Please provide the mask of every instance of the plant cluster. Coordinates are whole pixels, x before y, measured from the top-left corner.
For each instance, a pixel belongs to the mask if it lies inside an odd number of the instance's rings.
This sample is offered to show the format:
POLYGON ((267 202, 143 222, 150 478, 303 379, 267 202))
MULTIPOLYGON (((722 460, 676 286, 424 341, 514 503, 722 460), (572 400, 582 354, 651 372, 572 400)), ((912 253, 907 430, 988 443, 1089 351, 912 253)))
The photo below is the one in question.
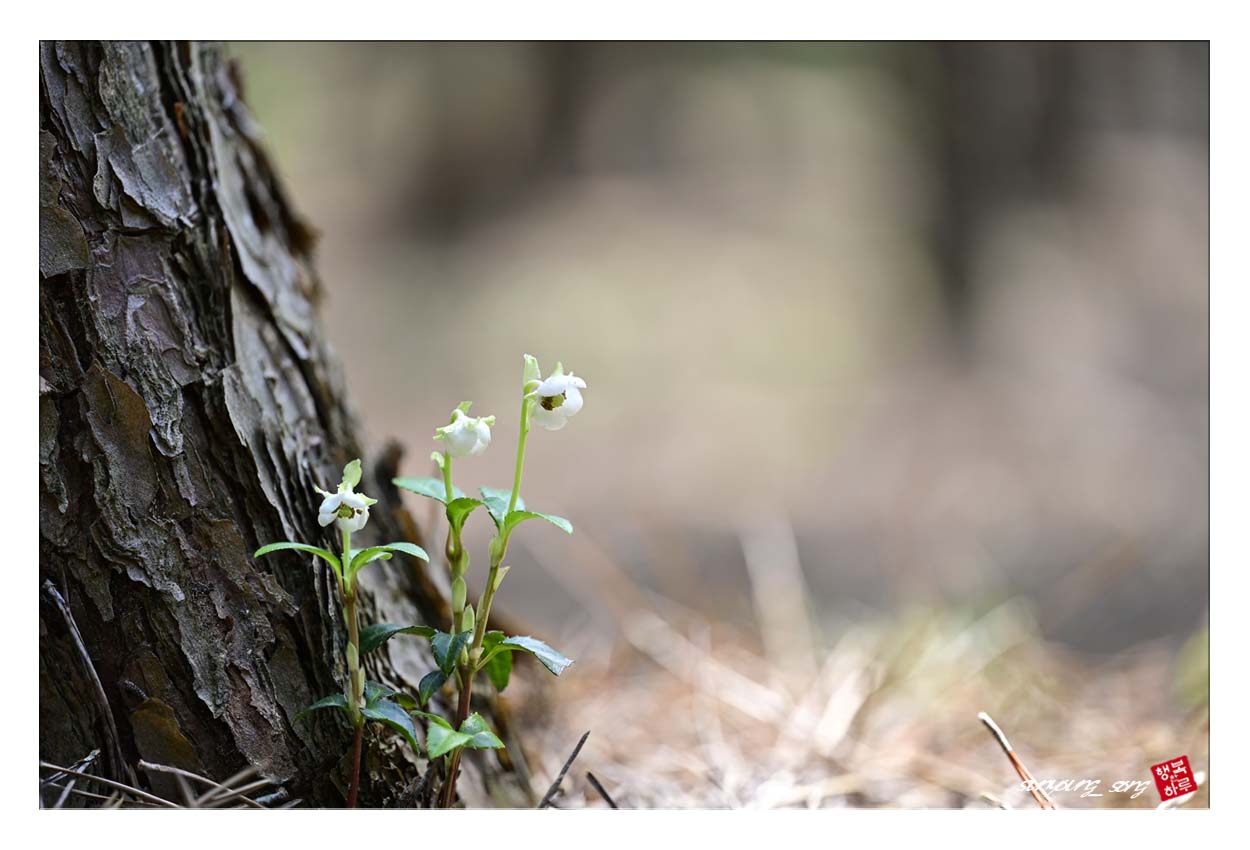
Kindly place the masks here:
POLYGON ((335 576, 347 630, 346 664, 347 680, 342 691, 311 704, 300 716, 315 710, 336 709, 345 714, 354 731, 347 807, 355 807, 359 793, 361 749, 366 720, 384 724, 400 734, 420 754, 414 717, 425 720, 425 752, 429 761, 443 760, 443 783, 437 800, 441 807, 452 807, 461 754, 465 749, 498 749, 505 746, 481 715, 471 710, 474 681, 482 672, 499 693, 508 686, 515 651, 532 654, 547 670, 558 676, 573 662, 535 637, 510 635, 488 628, 492 603, 509 569, 504 563, 512 533, 525 520, 542 519, 571 535, 573 525, 562 517, 527 510, 520 493, 527 441, 532 424, 558 431, 581 409, 586 382, 572 373, 565 373, 560 364, 544 379, 536 359, 525 354, 515 472, 511 490, 480 487, 480 499, 468 496, 453 484, 453 461, 483 454, 490 445, 495 416, 470 417, 471 401, 460 404, 452 413, 448 424, 437 429, 434 437, 444 448, 430 455, 442 473, 440 478, 395 478, 395 486, 443 503, 448 526, 444 555, 450 575, 452 621, 448 632, 425 625, 378 623, 359 628, 357 575, 366 564, 390 559, 395 551, 429 562, 426 551, 406 541, 353 550, 351 536, 364 528, 375 500, 355 490, 362 476, 359 459, 347 464, 336 492, 323 491, 317 519, 322 528, 333 524, 341 535, 341 553, 297 542, 275 542, 257 549, 256 557, 280 550, 296 550, 313 554, 329 564, 335 576), (362 658, 397 635, 412 635, 429 642, 436 667, 420 680, 415 697, 365 679, 362 658), (484 507, 496 526, 488 551, 489 570, 476 606, 468 602, 469 555, 462 542, 464 525, 477 508, 484 507), (455 715, 448 719, 426 710, 432 697, 450 682, 457 692, 455 715))

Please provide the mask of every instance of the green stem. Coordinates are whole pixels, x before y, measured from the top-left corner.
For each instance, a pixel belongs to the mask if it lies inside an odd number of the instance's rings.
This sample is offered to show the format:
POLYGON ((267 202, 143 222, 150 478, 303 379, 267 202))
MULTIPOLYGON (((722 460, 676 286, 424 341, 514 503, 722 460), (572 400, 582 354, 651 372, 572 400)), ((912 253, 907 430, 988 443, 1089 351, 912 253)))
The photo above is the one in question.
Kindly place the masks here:
POLYGON ((347 660, 349 679, 345 692, 350 717, 354 730, 352 765, 347 802, 347 808, 354 808, 358 797, 360 778, 360 765, 364 720, 360 704, 363 698, 364 675, 360 666, 359 629, 355 581, 351 571, 350 531, 344 530, 342 534, 343 542, 343 579, 342 590, 344 614, 348 631, 347 660))
POLYGON ((508 512, 515 510, 519 497, 522 477, 526 443, 530 425, 530 414, 532 403, 530 399, 523 397, 518 442, 517 454, 513 486, 508 507, 508 512))
POLYGON ((445 485, 446 501, 448 504, 453 500, 454 494, 454 488, 452 482, 452 458, 449 453, 444 457, 443 468, 443 476, 445 485))

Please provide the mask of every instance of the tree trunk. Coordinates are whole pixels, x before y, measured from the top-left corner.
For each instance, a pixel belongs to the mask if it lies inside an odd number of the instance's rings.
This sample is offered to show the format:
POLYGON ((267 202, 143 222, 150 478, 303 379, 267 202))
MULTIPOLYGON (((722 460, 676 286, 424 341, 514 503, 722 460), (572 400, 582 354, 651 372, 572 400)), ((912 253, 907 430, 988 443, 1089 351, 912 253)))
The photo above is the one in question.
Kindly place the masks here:
MULTIPOLYGON (((262 148, 231 68, 217 49, 196 44, 41 43, 40 221, 40 757, 65 766, 100 748, 99 773, 160 789, 160 781, 134 768, 140 758, 198 769, 220 782, 250 764, 308 804, 343 805, 350 730, 333 712, 296 720, 297 711, 342 687, 345 636, 332 576, 322 562, 288 552, 256 562, 250 555, 260 544, 286 539, 334 545, 317 523, 314 486, 336 484, 343 464, 359 454, 353 415, 315 315, 319 284, 311 259, 313 236, 292 212, 262 148)), ((445 598, 418 563, 399 557, 372 570, 363 610, 368 617, 447 625, 445 598)), ((426 764, 380 727, 369 728, 362 805, 398 804, 426 764)), ((365 536, 383 542, 405 538, 426 545, 389 482, 400 454, 391 449, 382 463, 366 463, 365 491, 380 498, 365 536)), ((415 692, 415 680, 433 665, 416 640, 398 641, 370 658, 370 676, 415 692)), ((476 791, 518 802, 529 794, 523 774, 506 758, 477 759, 476 791)))

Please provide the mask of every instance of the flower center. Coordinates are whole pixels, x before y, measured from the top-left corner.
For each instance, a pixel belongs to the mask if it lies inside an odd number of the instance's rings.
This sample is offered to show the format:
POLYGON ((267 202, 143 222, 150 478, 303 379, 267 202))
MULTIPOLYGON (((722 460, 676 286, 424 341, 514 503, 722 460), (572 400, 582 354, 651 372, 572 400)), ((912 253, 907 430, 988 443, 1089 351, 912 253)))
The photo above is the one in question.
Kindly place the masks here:
POLYGON ((346 519, 352 519, 358 511, 347 505, 342 505, 336 513, 339 518, 346 519))
POLYGON ((543 409, 550 411, 561 407, 565 401, 566 395, 562 393, 555 396, 545 396, 541 397, 540 403, 543 409))

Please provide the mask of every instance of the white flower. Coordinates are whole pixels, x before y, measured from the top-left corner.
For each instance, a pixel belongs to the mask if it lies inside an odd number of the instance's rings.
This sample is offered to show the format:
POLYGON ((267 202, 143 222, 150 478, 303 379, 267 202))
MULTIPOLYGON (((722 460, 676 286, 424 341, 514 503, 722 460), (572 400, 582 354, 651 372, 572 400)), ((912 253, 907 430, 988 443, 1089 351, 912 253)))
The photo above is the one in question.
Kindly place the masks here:
POLYGON ((572 373, 564 374, 561 364, 557 363, 555 371, 528 394, 535 402, 532 409, 532 419, 547 430, 559 430, 567 424, 567 420, 582 409, 583 400, 580 390, 587 387, 586 382, 572 373))
POLYGON ((336 522, 340 531, 351 533, 359 531, 366 525, 369 517, 369 507, 378 501, 363 494, 354 492, 354 487, 359 483, 361 476, 360 461, 356 459, 347 465, 336 493, 330 493, 319 488, 315 488, 324 498, 319 508, 318 521, 322 528, 336 522))
POLYGON ((460 458, 468 456, 477 456, 485 452, 491 441, 490 426, 495 424, 495 416, 473 418, 466 414, 471 402, 464 402, 454 411, 449 425, 436 429, 435 439, 445 442, 448 455, 453 458, 460 458))

